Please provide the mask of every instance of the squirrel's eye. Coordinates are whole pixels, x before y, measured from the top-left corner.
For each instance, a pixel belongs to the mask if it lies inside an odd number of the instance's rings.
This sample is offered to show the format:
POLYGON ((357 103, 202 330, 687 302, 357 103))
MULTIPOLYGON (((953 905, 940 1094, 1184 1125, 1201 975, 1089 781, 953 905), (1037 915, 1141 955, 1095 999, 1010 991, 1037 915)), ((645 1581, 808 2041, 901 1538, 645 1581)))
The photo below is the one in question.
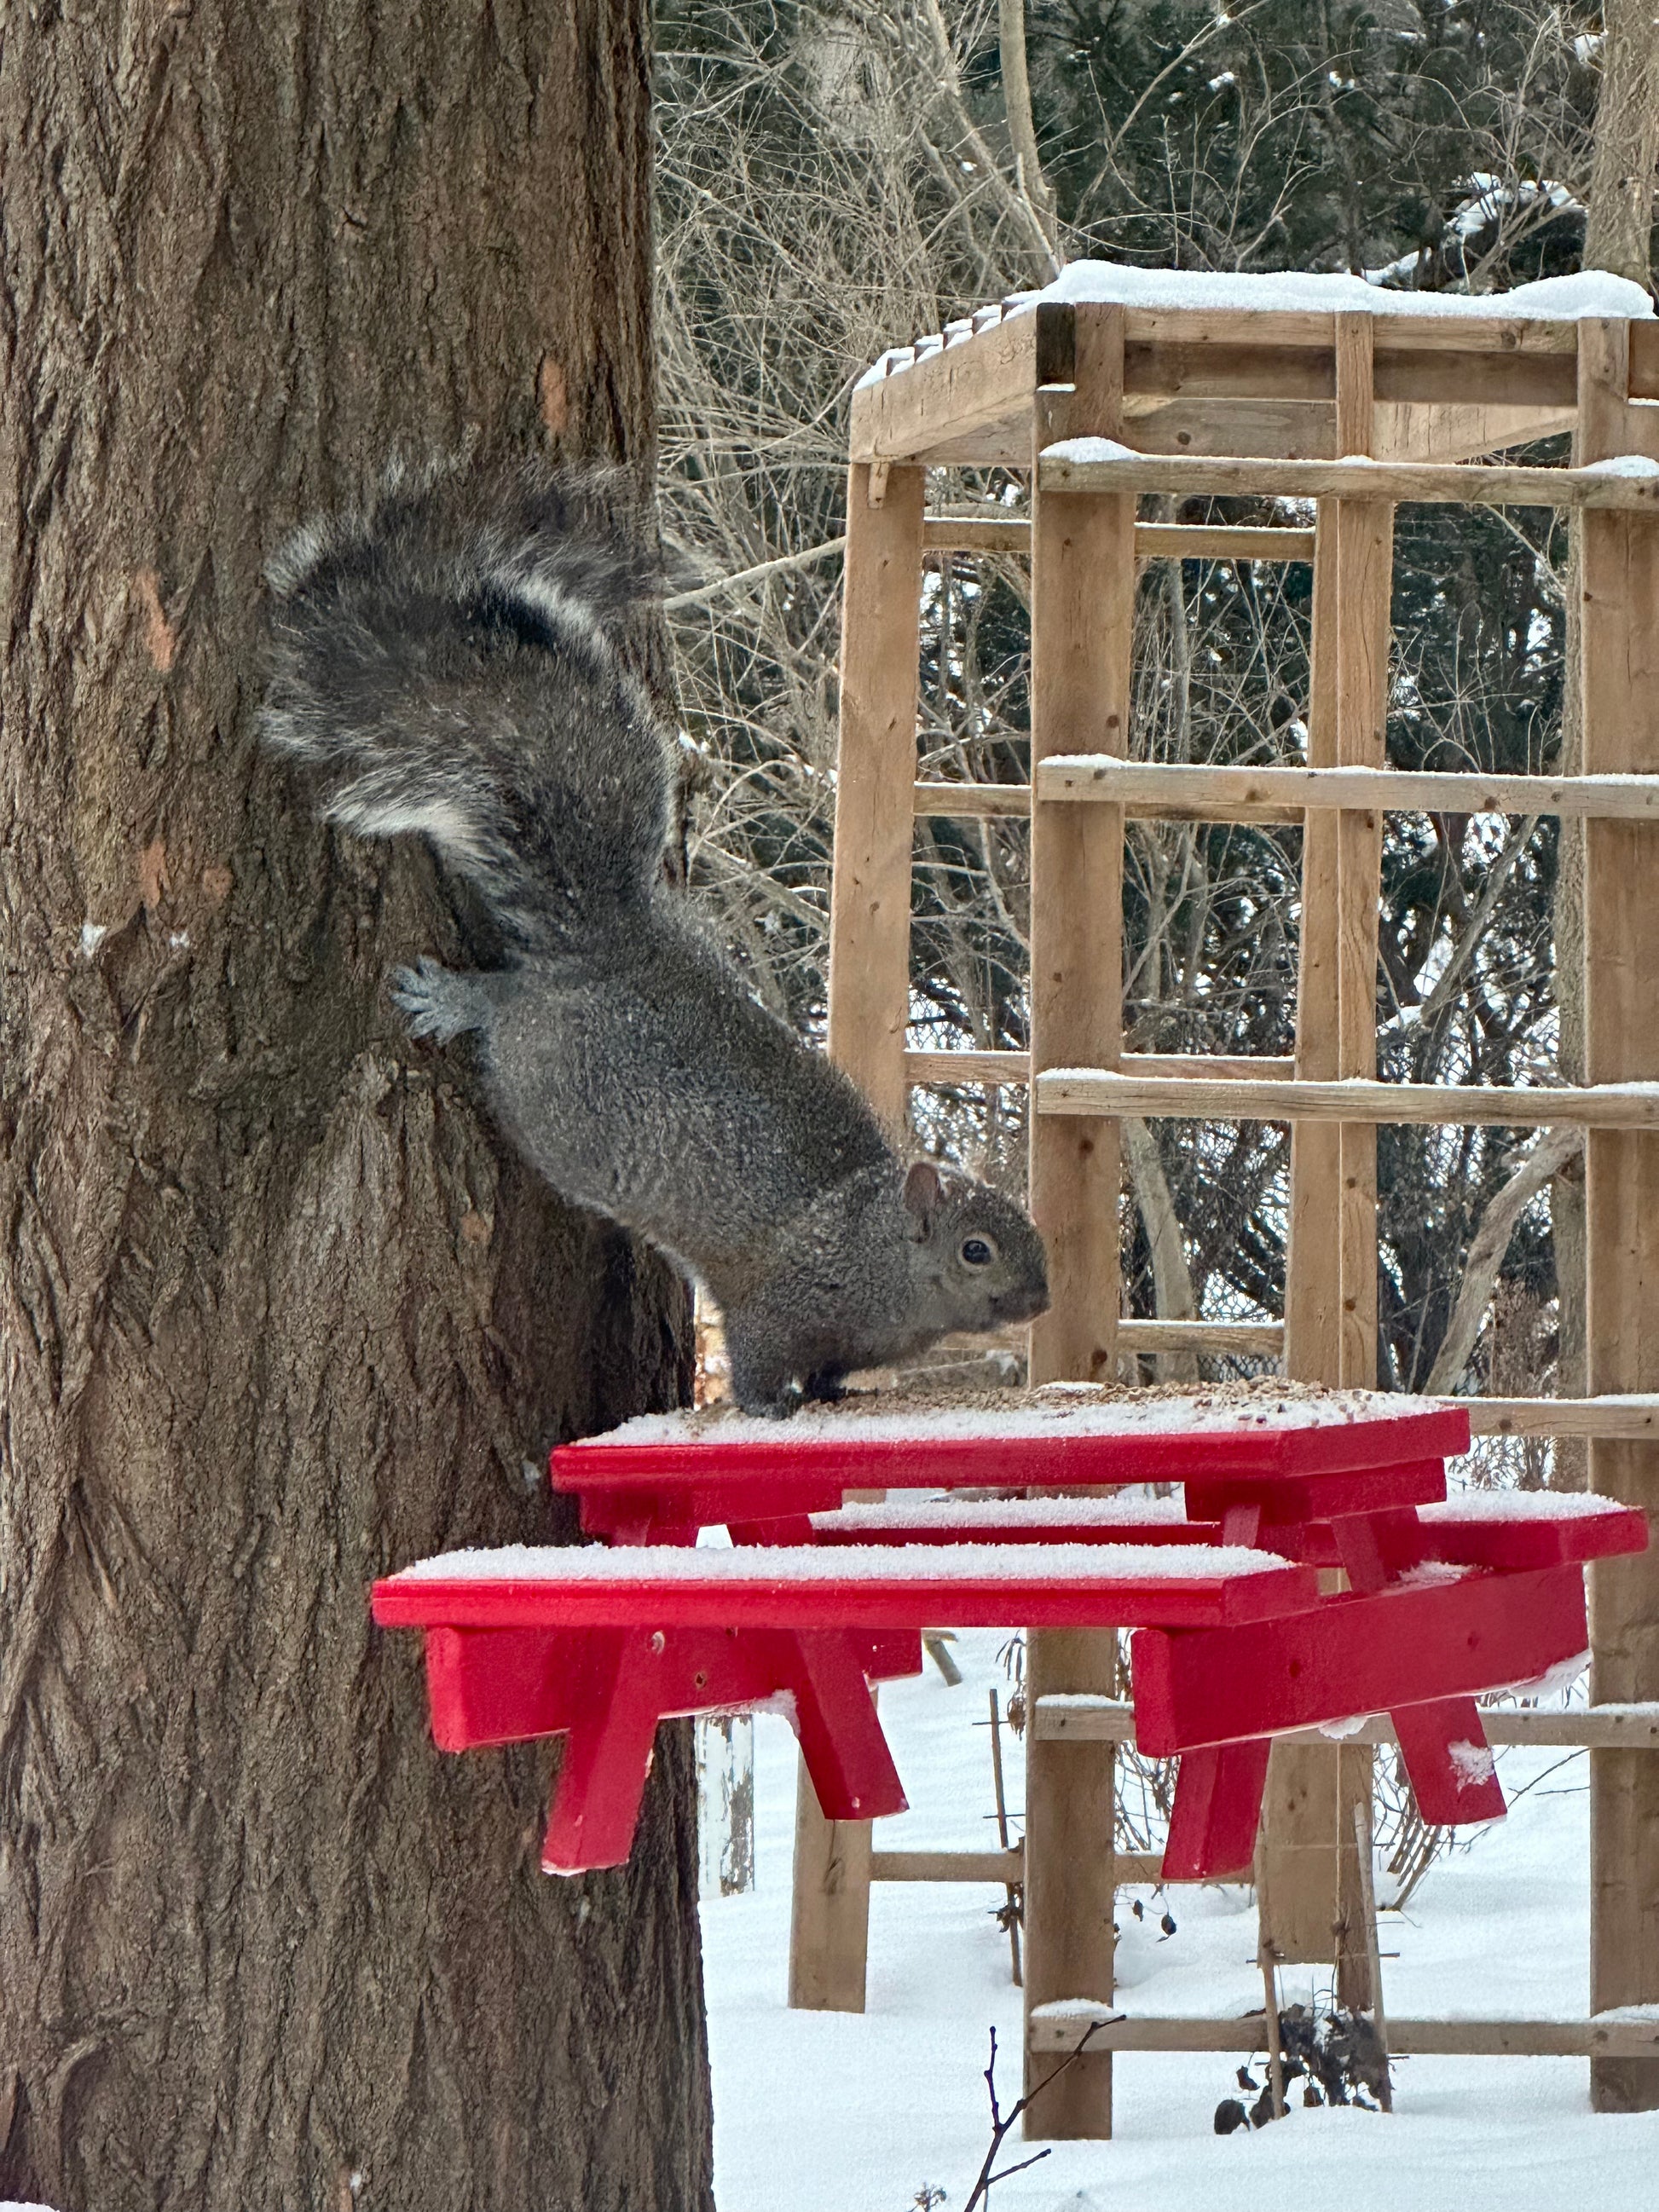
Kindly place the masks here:
POLYGON ((984 1237, 975 1236, 965 1240, 961 1247, 960 1255, 963 1262, 969 1267, 981 1267, 991 1264, 996 1257, 995 1246, 984 1237))

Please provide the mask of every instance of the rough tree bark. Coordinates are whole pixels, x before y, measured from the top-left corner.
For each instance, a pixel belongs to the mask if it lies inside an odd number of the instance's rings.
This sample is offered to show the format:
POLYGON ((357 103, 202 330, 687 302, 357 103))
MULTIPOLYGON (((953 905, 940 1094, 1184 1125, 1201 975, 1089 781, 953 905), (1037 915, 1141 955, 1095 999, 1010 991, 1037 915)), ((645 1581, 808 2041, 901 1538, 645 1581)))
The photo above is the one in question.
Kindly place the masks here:
POLYGON ((556 443, 652 462, 645 0, 458 7, 88 3, 7 10, 0 33, 0 2192, 85 2212, 159 2208, 623 2208, 671 2212, 708 2204, 710 2119, 695 1923, 696 1847, 685 1744, 662 1759, 632 1865, 570 1883, 537 1870, 549 1759, 536 1750, 447 1760, 430 1747, 414 1639, 375 1636, 365 1605, 372 1575, 446 1545, 548 1534, 543 1453, 552 1440, 677 1398, 685 1379, 684 1295, 666 1271, 604 1225, 562 1208, 502 1151, 461 1056, 410 1046, 386 1003, 387 968, 423 949, 462 960, 483 948, 422 856, 331 842, 293 781, 254 757, 264 555, 302 515, 351 493, 389 452, 556 443))

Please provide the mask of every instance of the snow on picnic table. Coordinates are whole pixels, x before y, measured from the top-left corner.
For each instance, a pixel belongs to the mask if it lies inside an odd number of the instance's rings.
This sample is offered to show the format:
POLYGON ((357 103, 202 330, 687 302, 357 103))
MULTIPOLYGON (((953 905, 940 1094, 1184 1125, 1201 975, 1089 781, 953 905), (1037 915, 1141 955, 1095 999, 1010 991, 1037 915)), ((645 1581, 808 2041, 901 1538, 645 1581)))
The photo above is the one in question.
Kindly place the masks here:
POLYGON ((804 1408, 786 1424, 721 1408, 636 1416, 600 1436, 562 1448, 572 1455, 623 1446, 726 1447, 749 1443, 909 1442, 1056 1437, 1232 1436, 1267 1429, 1304 1429, 1413 1419, 1457 1406, 1458 1401, 1359 1390, 1325 1390, 1274 1382, 1267 1386, 1216 1387, 1191 1395, 1146 1391, 1131 1395, 1088 1383, 1048 1384, 1027 1392, 1007 1391, 1006 1406, 984 1398, 957 1406, 865 1413, 854 1400, 835 1407, 804 1408))
MULTIPOLYGON (((757 1891, 702 1905, 715 2100, 716 2196, 721 2212, 907 2212, 924 2183, 949 2191, 942 2212, 960 2212, 988 2142, 984 2071, 994 2025, 1004 2111, 1020 2093, 1020 2012, 994 1886, 880 1883, 872 1893, 868 2008, 863 2015, 789 2012, 785 2001, 796 1749, 786 1723, 763 1716, 756 1721, 757 1891)), ((993 2192, 994 2212, 1276 2212, 1289 2203, 1333 2203, 1353 2212, 1545 2212, 1586 2201, 1602 2212, 1650 2212, 1659 2167, 1659 2116, 1591 2113, 1586 2062, 1570 2060, 1413 2058, 1395 2066, 1395 2114, 1302 2109, 1261 2133, 1216 2138, 1212 2112, 1236 2087, 1237 2054, 1126 2055, 1115 2063, 1116 2137, 1111 2143, 1070 2143, 993 2192)), ((1515 1811, 1436 1867, 1403 1914, 1382 1916, 1386 2002, 1398 2016, 1583 2018, 1588 2008, 1588 1806, 1583 1753, 1514 1747, 1498 1752, 1499 1772, 1515 1811)), ((995 1844, 986 1692, 1008 1690, 996 1631, 969 1631, 951 1647, 965 1683, 948 1689, 935 1672, 882 1686, 881 1710, 914 1809, 875 1828, 878 1849, 988 1849, 995 1844)), ((1243 1887, 1180 1887, 1161 1896, 1145 1887, 1120 1896, 1119 2004, 1132 2014, 1230 2015, 1261 2006, 1253 1905, 1243 1887), (1178 1931, 1164 1940, 1158 1921, 1167 1902, 1178 1931)), ((1319 1970, 1291 1967, 1282 1974, 1285 2002, 1315 1999, 1319 1970)), ((1023 1750, 1004 1733, 1009 1803, 1024 1802, 1023 1750)), ((1011 2162, 1036 2148, 1014 2135, 1006 2146, 1011 2162)), ((1386 1905, 1395 1884, 1379 1866, 1379 1896, 1386 1905)))
POLYGON ((388 1579, 394 1584, 459 1582, 531 1582, 614 1584, 687 1581, 772 1585, 788 1581, 903 1583, 938 1578, 1045 1585, 1058 1581, 1204 1581, 1283 1571, 1288 1562, 1276 1553, 1241 1546, 1170 1546, 1064 1543, 1028 1548, 968 1543, 829 1547, 744 1547, 509 1546, 456 1551, 421 1560, 388 1579))

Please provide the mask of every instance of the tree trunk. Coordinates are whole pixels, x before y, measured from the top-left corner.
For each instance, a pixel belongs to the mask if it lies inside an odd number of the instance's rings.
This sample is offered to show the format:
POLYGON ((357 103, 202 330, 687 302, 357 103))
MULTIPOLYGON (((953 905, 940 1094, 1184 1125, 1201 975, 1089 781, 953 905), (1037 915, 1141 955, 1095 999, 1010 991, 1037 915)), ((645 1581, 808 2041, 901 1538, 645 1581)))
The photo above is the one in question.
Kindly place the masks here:
POLYGON ((1650 0, 1604 0, 1600 91, 1595 126, 1583 259, 1585 268, 1607 270, 1646 287, 1651 283, 1650 251, 1656 164, 1659 162, 1659 32, 1650 0))
POLYGON ((555 442, 651 467, 647 105, 644 0, 453 9, 88 3, 8 10, 0 42, 0 361, 6 446, 0 478, 0 2192, 86 2212, 182 2206, 459 2212, 464 2208, 696 2208, 709 2203, 709 2102, 698 1969, 689 1746, 667 1744, 631 1865, 576 1882, 544 1878, 538 1851, 550 1759, 539 1749, 444 1759, 429 1744, 416 1640, 370 1629, 369 1578, 443 1546, 546 1536, 545 1449, 684 1390, 685 1297, 666 1269, 605 1224, 563 1208, 501 1146, 464 1055, 409 1044, 386 1002, 386 971, 414 954, 490 957, 423 855, 330 839, 295 780, 255 757, 265 555, 307 514, 351 494, 388 454, 555 442))

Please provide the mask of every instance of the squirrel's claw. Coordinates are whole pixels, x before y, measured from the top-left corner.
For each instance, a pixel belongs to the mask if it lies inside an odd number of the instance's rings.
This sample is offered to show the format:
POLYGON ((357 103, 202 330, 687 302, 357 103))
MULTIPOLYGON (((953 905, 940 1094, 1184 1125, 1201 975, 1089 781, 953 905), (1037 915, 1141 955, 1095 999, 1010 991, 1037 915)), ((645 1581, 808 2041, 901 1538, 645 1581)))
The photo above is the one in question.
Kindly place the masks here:
POLYGON ((414 968, 403 967, 392 971, 391 996, 405 1018, 413 1037, 431 1037, 444 1044, 457 1035, 483 1025, 489 1008, 477 978, 452 971, 429 956, 422 956, 414 968))

